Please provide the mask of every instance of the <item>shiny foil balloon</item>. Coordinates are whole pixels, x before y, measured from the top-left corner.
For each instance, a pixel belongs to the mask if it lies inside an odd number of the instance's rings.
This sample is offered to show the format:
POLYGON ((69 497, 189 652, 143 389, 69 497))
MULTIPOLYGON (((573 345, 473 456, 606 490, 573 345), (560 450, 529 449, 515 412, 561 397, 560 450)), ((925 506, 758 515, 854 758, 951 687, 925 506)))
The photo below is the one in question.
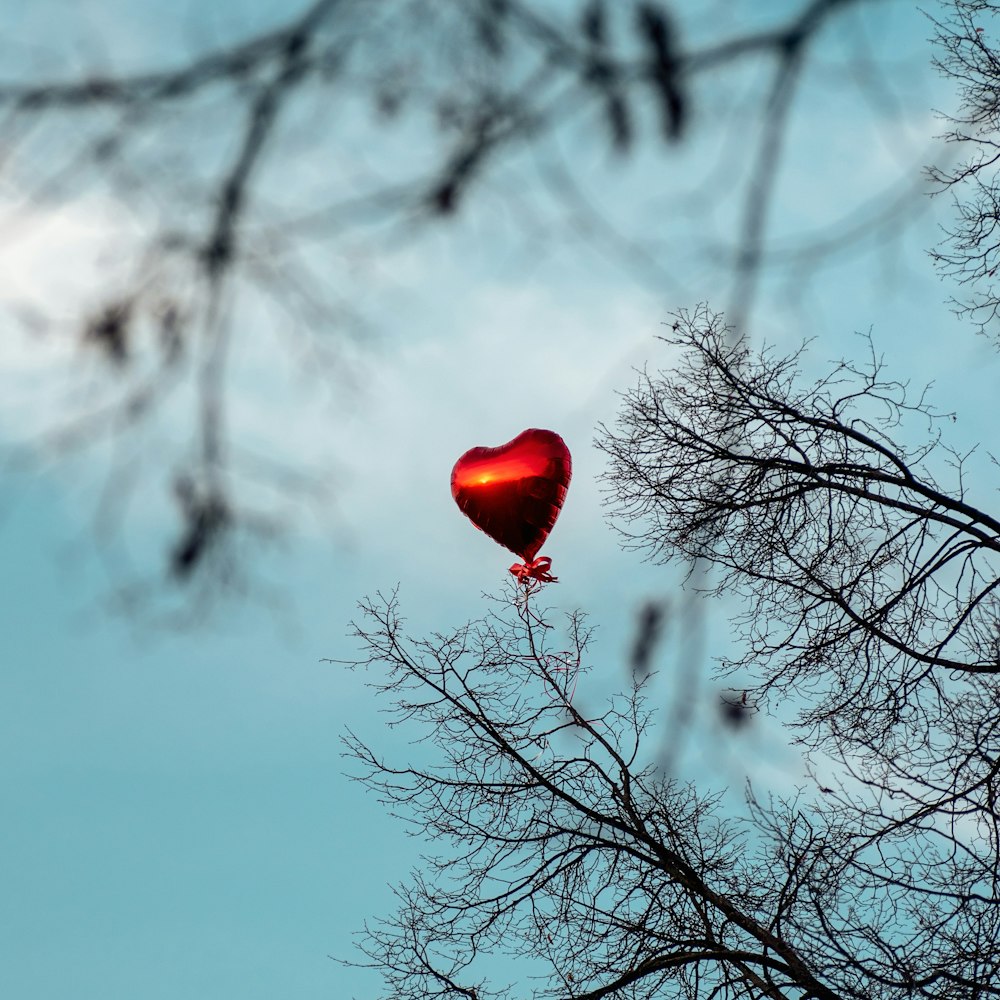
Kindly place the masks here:
POLYGON ((555 579, 544 573, 550 563, 547 559, 535 561, 535 556, 547 538, 560 512, 571 478, 571 456, 563 439, 553 431, 529 428, 509 442, 496 448, 476 447, 469 450, 456 462, 451 475, 451 490, 456 503, 473 524, 500 544, 525 560, 525 567, 512 567, 511 572, 523 579, 527 576, 550 581, 555 579), (544 562, 544 567, 534 565, 544 562))

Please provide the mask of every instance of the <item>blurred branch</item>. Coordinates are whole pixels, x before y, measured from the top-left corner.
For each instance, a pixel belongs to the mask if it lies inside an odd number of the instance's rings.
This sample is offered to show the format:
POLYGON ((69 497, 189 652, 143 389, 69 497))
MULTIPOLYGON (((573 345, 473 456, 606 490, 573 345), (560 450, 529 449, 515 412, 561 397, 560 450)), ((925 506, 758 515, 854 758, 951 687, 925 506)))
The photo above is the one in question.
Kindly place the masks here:
MULTIPOLYGON (((84 439, 91 426, 136 432, 190 393, 194 445, 188 454, 162 455, 181 526, 170 552, 188 552, 179 578, 191 580, 213 543, 241 523, 271 516, 234 491, 232 429, 226 419, 231 371, 252 340, 232 328, 236 310, 257 309, 258 297, 278 303, 298 327, 328 326, 320 356, 336 378, 344 378, 345 363, 334 347, 371 325, 348 274, 340 297, 330 277, 312 282, 296 250, 306 244, 381 232, 383 241, 456 216, 521 149, 544 153, 566 129, 597 121, 609 149, 625 156, 643 142, 641 109, 650 107, 658 120, 657 139, 670 146, 685 142, 697 120, 694 89, 730 69, 758 63, 770 69, 772 82, 760 108, 764 119, 737 235, 735 303, 738 321, 748 323, 757 277, 770 260, 766 234, 790 108, 807 54, 829 23, 876 0, 808 0, 770 27, 739 32, 696 46, 686 43, 682 22, 665 3, 610 4, 589 0, 559 10, 523 0, 400 1, 374 6, 354 0, 320 0, 277 27, 194 56, 174 68, 0 84, 0 112, 7 141, 6 166, 31 205, 70 204, 84 192, 105 189, 134 210, 135 265, 123 280, 108 279, 90 293, 96 304, 71 325, 84 348, 104 360, 125 392, 69 419, 45 439, 56 452, 84 439), (337 108, 340 141, 350 143, 360 101, 371 103, 381 135, 403 134, 403 122, 426 142, 395 161, 301 192, 305 205, 285 197, 291 168, 327 155, 329 142, 312 127, 296 149, 288 131, 307 102, 337 108), (201 517, 201 506, 176 501, 181 481, 224 516, 201 517), (121 416, 102 423, 98 416, 118 406, 121 416), (43 143, 46 137, 67 153, 53 156, 43 143)), ((660 294, 682 280, 651 244, 624 231, 585 190, 578 163, 540 154, 550 189, 570 207, 579 230, 660 294)), ((841 247, 863 232, 840 232, 841 247)))

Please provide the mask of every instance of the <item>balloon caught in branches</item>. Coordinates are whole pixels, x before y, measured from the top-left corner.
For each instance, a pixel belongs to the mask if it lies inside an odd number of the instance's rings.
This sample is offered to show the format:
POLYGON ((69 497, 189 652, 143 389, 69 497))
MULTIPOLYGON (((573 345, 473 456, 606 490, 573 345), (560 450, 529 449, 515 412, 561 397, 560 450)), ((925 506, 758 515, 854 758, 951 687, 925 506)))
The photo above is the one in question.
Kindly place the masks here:
POLYGON ((525 561, 510 567, 510 571, 521 583, 558 581, 548 572, 552 561, 547 557, 536 557, 558 518, 571 478, 571 455, 563 439, 552 431, 532 428, 524 431, 508 443, 495 448, 474 447, 460 457, 451 472, 451 492, 458 506, 474 525, 525 561))

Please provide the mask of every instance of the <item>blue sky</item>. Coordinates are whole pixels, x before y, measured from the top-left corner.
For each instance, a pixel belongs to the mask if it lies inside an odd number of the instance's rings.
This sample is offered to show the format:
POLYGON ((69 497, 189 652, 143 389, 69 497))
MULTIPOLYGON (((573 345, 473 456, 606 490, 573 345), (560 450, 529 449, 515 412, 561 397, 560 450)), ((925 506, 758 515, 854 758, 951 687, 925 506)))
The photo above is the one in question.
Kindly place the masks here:
MULTIPOLYGON (((685 199, 719 163, 739 177, 740 142, 719 146, 708 124, 724 95, 708 87, 695 107, 709 122, 677 152, 650 146, 624 166, 573 133, 565 138, 585 191, 625 232, 640 223, 662 238, 664 289, 555 225, 568 209, 540 188, 532 196, 544 226, 529 238, 503 210, 503 197, 532 174, 523 158, 502 169, 458 221, 387 249, 360 248, 354 285, 379 334, 345 358, 353 388, 306 377, 296 365, 276 364, 268 315, 248 305, 240 318, 249 332, 234 383, 233 426, 262 454, 335 470, 335 501, 265 563, 289 603, 287 614, 234 605, 205 628, 179 634, 150 631, 107 612, 108 575, 92 534, 103 456, 53 464, 36 476, 0 480, 0 804, 0 994, 19 998, 316 997, 368 995, 378 981, 328 959, 351 954, 350 933, 392 906, 387 883, 402 878, 420 849, 344 776, 338 738, 346 722, 388 750, 407 751, 384 731, 363 678, 322 660, 352 656, 347 630, 360 596, 396 585, 414 631, 443 630, 481 612, 480 593, 500 588, 511 557, 462 519, 447 489, 451 465, 469 446, 501 444, 529 425, 558 430, 574 454, 574 478, 563 514, 546 548, 561 582, 545 593, 558 609, 585 608, 599 629, 589 699, 623 678, 635 609, 645 597, 676 597, 676 575, 621 551, 601 509, 594 427, 616 413, 615 392, 632 384, 631 366, 668 366, 671 354, 654 339, 671 309, 705 301, 723 310, 732 286, 712 247, 731 232, 733 199, 685 199)), ((815 367, 857 351, 857 331, 869 331, 897 376, 935 382, 937 405, 958 411, 954 444, 989 443, 998 358, 952 317, 926 254, 948 205, 940 198, 899 239, 832 262, 804 282, 793 269, 777 270, 761 289, 753 337, 791 348, 812 335, 815 367)), ((826 37, 791 125, 772 232, 792 237, 844 216, 917 171, 938 127, 930 109, 951 104, 950 92, 929 67, 929 26, 910 3, 887 3, 863 14, 874 59, 886 65, 896 102, 867 102, 844 75, 848 29, 826 37)), ((251 30, 282 15, 279 4, 157 11, 137 4, 94 4, 69 18, 56 3, 22 5, 21 23, 0 40, 6 53, 44 50, 34 65, 139 66, 152 55, 171 59, 212 32, 251 30)), ((96 266, 91 249, 118 221, 108 199, 88 196, 53 214, 29 213, 22 238, 0 240, 4 298, 72 302, 96 266)), ((0 358, 0 441, 19 441, 41 427, 79 370, 80 354, 50 341, 41 353, 5 318, 0 358)), ((765 719, 739 743, 689 746, 688 768, 708 781, 739 786, 745 773, 785 789, 803 777, 777 726, 765 719)), ((138 559, 162 546, 163 495, 140 492, 127 543, 138 559)), ((707 617, 711 651, 726 644, 725 608, 713 607, 707 617)), ((701 4, 681 4, 695 34, 711 30, 701 4)), ((670 698, 670 646, 661 655, 657 697, 670 698)), ((309 266, 336 265, 338 248, 316 246, 309 266)), ((989 505, 988 478, 973 474, 972 497, 989 505)), ((0 177, 0 201, 17 200, 17 182, 0 177)), ((313 167, 301 166, 301 189, 323 182, 313 167)), ((369 148, 369 159, 393 155, 388 139, 369 148)))

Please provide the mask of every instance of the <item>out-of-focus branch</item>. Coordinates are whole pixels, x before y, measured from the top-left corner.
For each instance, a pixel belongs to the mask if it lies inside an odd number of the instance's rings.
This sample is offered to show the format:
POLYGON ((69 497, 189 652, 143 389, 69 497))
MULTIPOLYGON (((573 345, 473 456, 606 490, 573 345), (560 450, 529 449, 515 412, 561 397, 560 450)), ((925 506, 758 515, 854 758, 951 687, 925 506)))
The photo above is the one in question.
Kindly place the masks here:
MULTIPOLYGON (((334 310, 334 281, 314 282, 290 275, 304 241, 345 239, 377 230, 394 235, 456 216, 518 151, 530 147, 551 167, 558 158, 545 152, 565 129, 596 119, 602 141, 623 156, 642 142, 643 109, 656 115, 658 142, 685 142, 698 111, 693 89, 730 68, 772 63, 773 83, 760 108, 765 121, 736 239, 737 297, 746 320, 757 276, 768 260, 767 221, 792 96, 809 49, 831 22, 873 0, 807 0, 772 25, 693 45, 686 42, 683 22, 667 3, 642 2, 627 6, 588 0, 559 11, 523 0, 439 3, 399 0, 375 7, 357 0, 319 0, 278 27, 192 58, 173 69, 0 84, 0 109, 8 142, 6 165, 32 204, 67 204, 84 191, 105 189, 137 210, 136 262, 129 277, 93 291, 94 306, 73 325, 82 343, 134 391, 121 393, 122 416, 101 426, 136 434, 193 386, 192 454, 164 456, 181 526, 169 567, 175 579, 190 581, 237 526, 271 518, 236 494, 232 428, 225 419, 228 373, 248 342, 235 337, 229 318, 257 295, 295 315, 298 327, 336 315, 341 328, 323 332, 333 346, 369 321, 347 290, 334 310), (370 170, 366 184, 317 185, 305 207, 282 199, 281 167, 327 149, 322 135, 304 151, 284 146, 283 127, 308 100, 326 101, 342 110, 340 121, 356 123, 361 102, 373 102, 385 136, 404 120, 427 138, 418 155, 370 170), (71 122, 73 149, 62 166, 33 144, 46 127, 61 135, 71 122), (198 157, 180 140, 200 135, 221 156, 198 157), (216 136, 219 101, 226 106, 225 136, 216 136), (145 391, 160 377, 163 391, 145 391)), ((561 161, 559 187, 593 241, 660 294, 674 279, 670 262, 591 205, 572 161, 561 161)), ((88 412, 70 415, 49 439, 57 451, 95 426, 88 412)), ((332 379, 344 377, 335 350, 324 349, 332 379)))

